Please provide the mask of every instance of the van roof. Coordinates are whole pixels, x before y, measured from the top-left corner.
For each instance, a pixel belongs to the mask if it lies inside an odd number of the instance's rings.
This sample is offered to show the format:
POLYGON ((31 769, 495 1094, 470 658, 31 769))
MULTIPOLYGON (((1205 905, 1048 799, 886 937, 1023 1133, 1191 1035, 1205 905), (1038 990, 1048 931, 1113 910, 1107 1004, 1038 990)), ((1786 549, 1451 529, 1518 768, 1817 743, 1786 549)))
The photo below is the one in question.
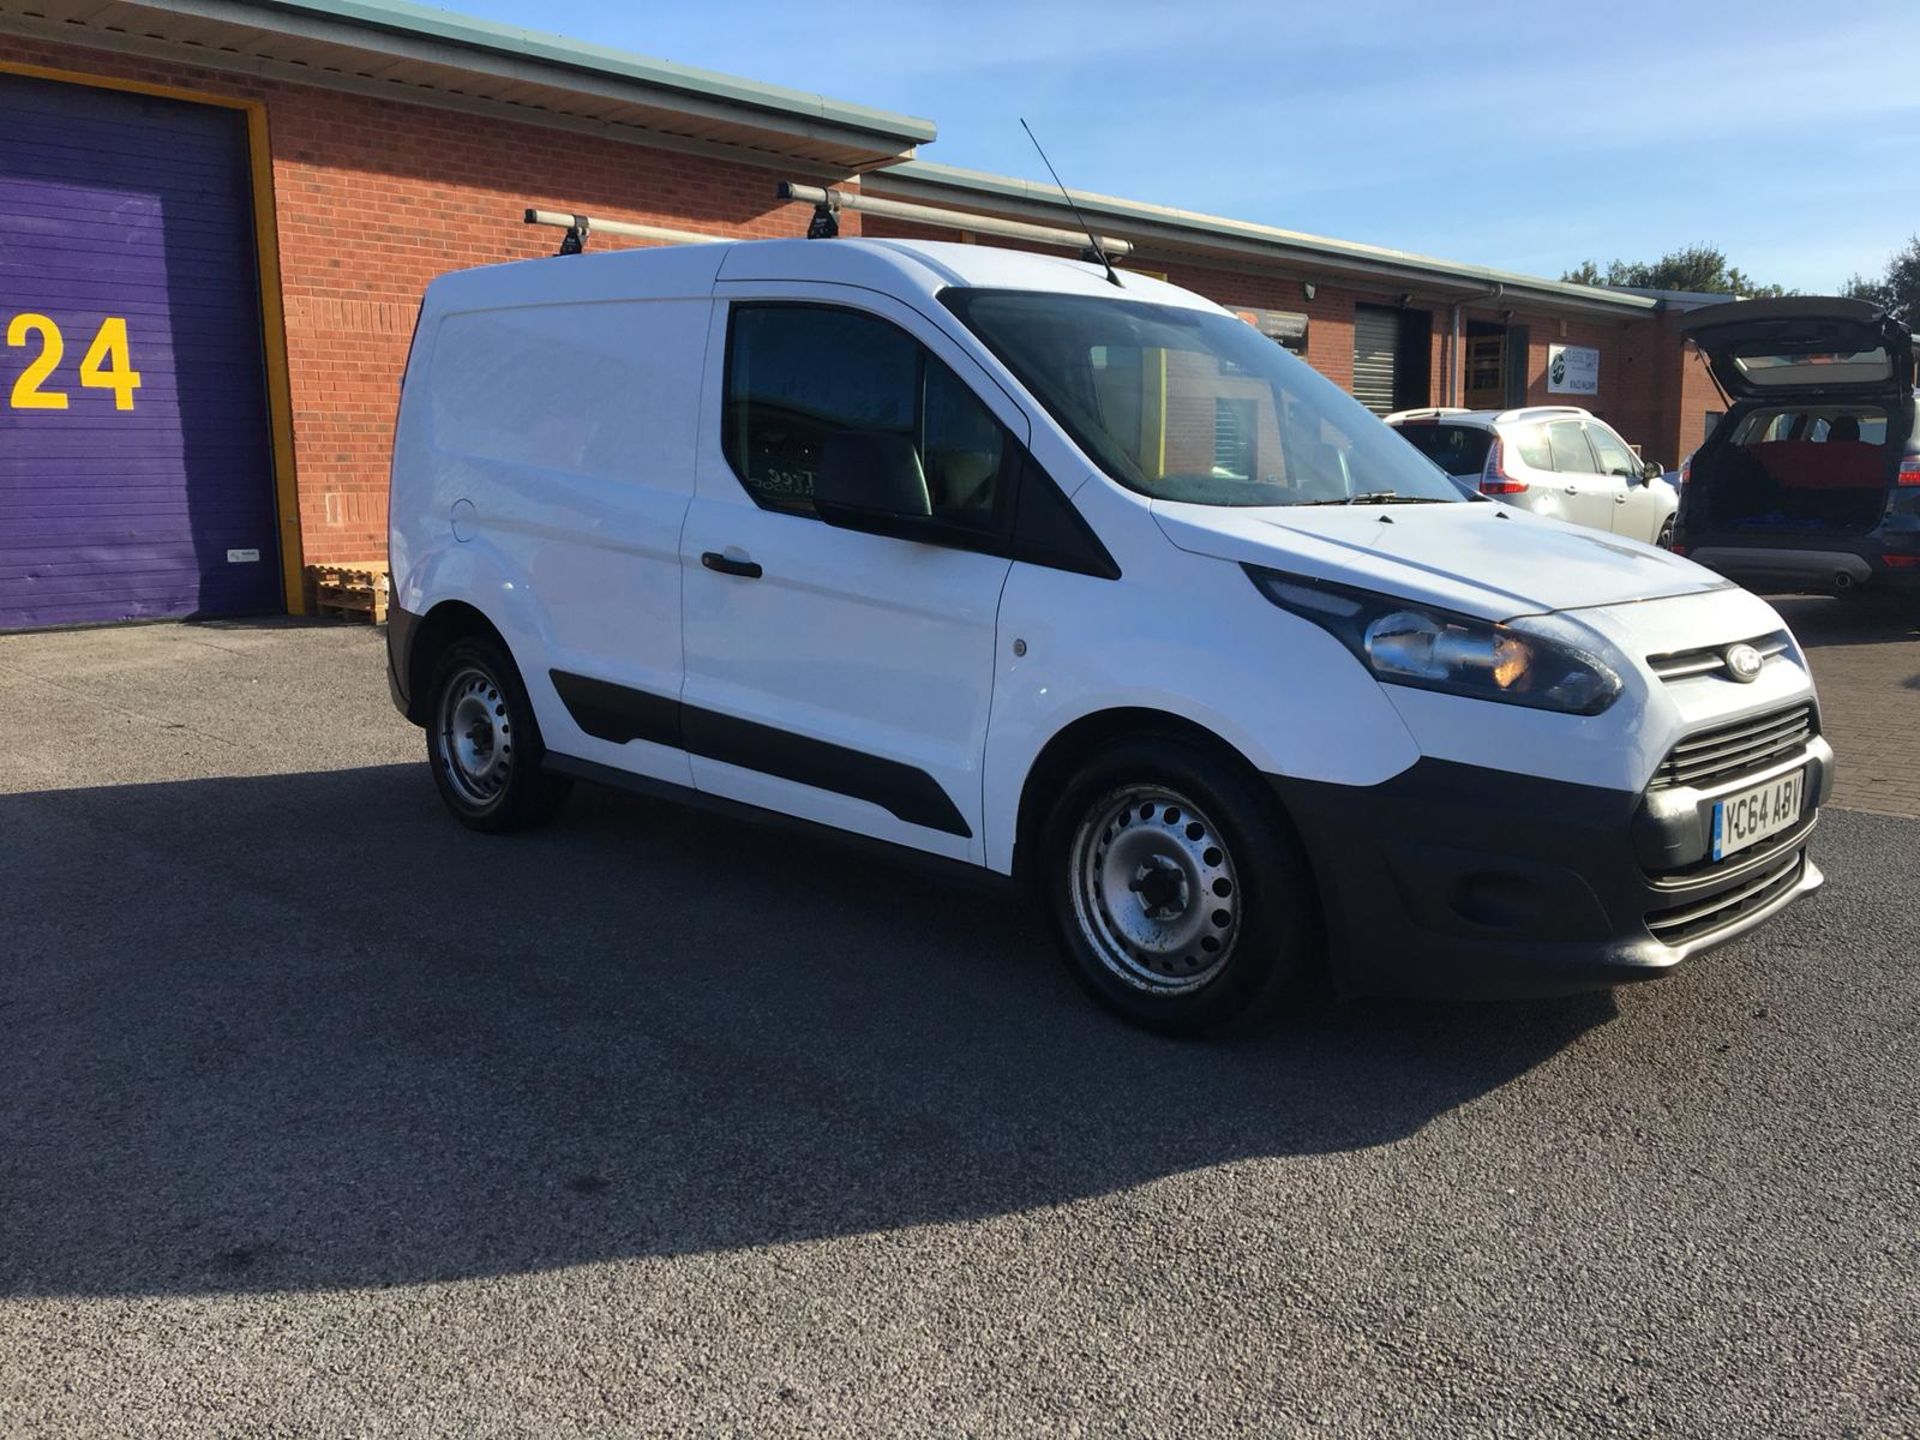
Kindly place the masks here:
POLYGON ((645 247, 576 256, 556 256, 451 272, 436 279, 428 288, 427 307, 434 310, 459 310, 513 305, 708 296, 715 284, 794 281, 858 286, 905 298, 930 298, 949 287, 1027 290, 1142 300, 1216 312, 1221 308, 1196 294, 1147 275, 1122 270, 1123 288, 1115 289, 1097 263, 987 245, 909 240, 843 238, 828 240, 779 239, 645 247))

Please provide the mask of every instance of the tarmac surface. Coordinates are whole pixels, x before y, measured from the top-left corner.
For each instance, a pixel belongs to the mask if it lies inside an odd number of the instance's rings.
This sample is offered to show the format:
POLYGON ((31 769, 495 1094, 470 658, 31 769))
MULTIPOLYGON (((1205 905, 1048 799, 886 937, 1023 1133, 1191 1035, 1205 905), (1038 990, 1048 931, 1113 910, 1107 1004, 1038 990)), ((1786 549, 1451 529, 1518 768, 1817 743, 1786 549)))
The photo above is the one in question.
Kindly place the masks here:
POLYGON ((1839 797, 1895 815, 1829 808, 1815 843, 1828 886, 1757 933, 1648 986, 1545 1004, 1340 1006, 1231 1043, 1183 1044, 1134 1032, 1085 1000, 1026 910, 787 833, 585 789, 553 829, 507 840, 470 835, 442 813, 413 730, 390 710, 377 632, 341 625, 175 625, 0 638, 0 1435, 875 1434, 1910 1436, 1920 1432, 1920 931, 1920 804, 1898 790, 1920 767, 1920 643, 1797 601, 1840 763, 1887 772, 1839 797))

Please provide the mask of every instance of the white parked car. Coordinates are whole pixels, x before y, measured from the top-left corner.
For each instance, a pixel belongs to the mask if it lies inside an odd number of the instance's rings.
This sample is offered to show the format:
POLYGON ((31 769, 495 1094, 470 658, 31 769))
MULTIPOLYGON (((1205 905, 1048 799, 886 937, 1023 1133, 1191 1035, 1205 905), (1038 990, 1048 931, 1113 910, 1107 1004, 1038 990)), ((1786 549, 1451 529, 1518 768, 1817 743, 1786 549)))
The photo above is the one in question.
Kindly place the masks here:
POLYGON ((1498 411, 1434 408, 1395 412, 1385 421, 1463 486, 1522 509, 1666 547, 1672 542, 1679 493, 1656 462, 1642 462, 1615 430, 1582 408, 1567 406, 1538 406, 1498 411))
POLYGON ((1143 276, 985 246, 823 240, 725 243, 526 262, 444 276, 428 289, 403 389, 392 478, 390 680, 453 814, 478 830, 509 831, 546 818, 577 778, 777 815, 1037 887, 1075 969, 1098 996, 1143 1024, 1207 1030, 1286 996, 1323 971, 1342 992, 1546 993, 1650 977, 1761 922, 1822 881, 1806 847, 1832 774, 1807 666, 1777 614, 1758 598, 1663 550, 1467 497, 1340 389, 1205 298, 1143 276))

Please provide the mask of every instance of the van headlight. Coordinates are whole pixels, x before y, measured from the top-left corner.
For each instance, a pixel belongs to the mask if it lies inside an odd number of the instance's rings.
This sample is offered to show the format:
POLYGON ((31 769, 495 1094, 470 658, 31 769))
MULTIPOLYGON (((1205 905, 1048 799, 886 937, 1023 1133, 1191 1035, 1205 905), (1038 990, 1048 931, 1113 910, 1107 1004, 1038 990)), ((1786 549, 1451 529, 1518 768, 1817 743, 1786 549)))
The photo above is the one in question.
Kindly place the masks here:
POLYGON ((1271 602, 1322 627, 1342 642, 1382 682, 1579 715, 1595 715, 1607 709, 1622 691, 1621 678, 1601 660, 1572 646, 1508 626, 1349 587, 1249 566, 1246 572, 1271 602))

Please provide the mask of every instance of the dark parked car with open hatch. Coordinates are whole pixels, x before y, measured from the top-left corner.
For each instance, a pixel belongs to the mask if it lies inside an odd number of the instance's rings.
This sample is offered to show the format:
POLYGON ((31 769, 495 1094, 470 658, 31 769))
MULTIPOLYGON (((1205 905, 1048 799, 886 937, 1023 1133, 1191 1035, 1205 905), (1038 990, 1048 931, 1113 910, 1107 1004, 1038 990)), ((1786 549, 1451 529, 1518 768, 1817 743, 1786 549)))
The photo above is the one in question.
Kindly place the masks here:
POLYGON ((1673 548, 1752 589, 1828 593, 1920 587, 1920 421, 1916 417, 1914 339, 1906 327, 1867 302, 1839 298, 1791 297, 1719 304, 1688 317, 1681 329, 1698 344, 1731 405, 1687 466, 1673 548))

